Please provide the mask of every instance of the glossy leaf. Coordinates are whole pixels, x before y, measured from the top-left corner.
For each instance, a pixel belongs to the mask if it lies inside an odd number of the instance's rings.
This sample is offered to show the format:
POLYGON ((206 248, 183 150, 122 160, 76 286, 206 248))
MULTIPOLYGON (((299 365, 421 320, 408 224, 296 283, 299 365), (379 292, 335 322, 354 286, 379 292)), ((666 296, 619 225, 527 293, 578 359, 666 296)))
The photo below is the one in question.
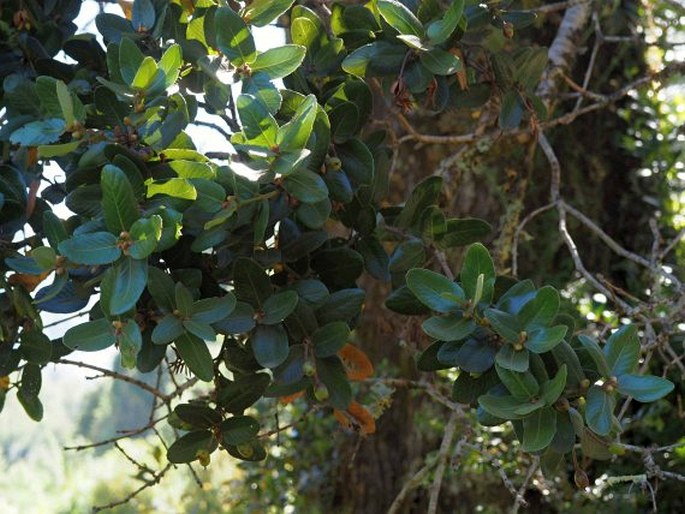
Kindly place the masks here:
POLYGON ((529 452, 533 452, 541 450, 547 447, 552 441, 556 432, 556 426, 557 422, 556 411, 549 407, 534 411, 532 414, 523 419, 523 433, 522 450, 529 452))
POLYGON ((86 322, 68 329, 64 335, 63 340, 64 345, 74 350, 87 351, 99 351, 114 345, 116 341, 114 330, 111 323, 105 319, 97 320, 86 322))
POLYGON ((604 352, 610 371, 610 376, 619 376, 628 373, 632 373, 636 368, 640 355, 640 344, 635 326, 630 325, 622 327, 610 336, 604 348, 604 352))
POLYGON ((475 322, 469 318, 465 318, 459 314, 431 317, 422 324, 423 331, 430 336, 436 339, 446 341, 454 341, 463 339, 472 334, 476 327, 475 322))
POLYGON ((167 459, 172 463, 177 464, 188 463, 197 459, 204 453, 211 453, 217 448, 218 444, 211 431, 206 430, 198 430, 187 433, 175 441, 167 450, 167 459))
POLYGON ((108 232, 94 232, 71 237, 61 242, 58 247, 59 253, 71 261, 76 263, 88 265, 99 265, 112 263, 120 257, 121 251, 117 244, 117 237, 108 232))
POLYGON ((227 7, 219 7, 214 16, 216 36, 216 44, 219 49, 231 62, 235 66, 252 63, 255 59, 257 54, 253 36, 249 29, 241 17, 234 11, 227 7))
POLYGON ((258 325, 255 330, 251 338, 252 348, 255 358, 259 364, 266 368, 274 368, 284 362, 288 355, 288 336, 281 324, 274 325, 258 325))
POLYGON ((613 413, 616 402, 615 395, 605 391, 599 386, 594 385, 589 388, 586 399, 586 404, 585 417, 588 426, 592 431, 601 436, 609 435, 613 425, 613 413))
POLYGON ((478 288, 478 278, 482 273, 483 277, 483 282, 481 300, 486 303, 491 301, 493 296, 495 275, 494 264, 487 249, 481 243, 476 243, 469 247, 465 256, 460 275, 461 282, 468 298, 474 299, 478 288))
POLYGON ((387 23, 401 34, 411 34, 421 38, 424 36, 424 30, 422 24, 414 14, 403 4, 396 0, 378 0, 377 5, 378 11, 387 23))
POLYGON ((174 344, 179 355, 190 370, 196 377, 205 382, 211 382, 214 377, 214 365, 213 360, 206 343, 201 339, 186 332, 176 339, 174 344))
POLYGON ((412 269, 407 273, 406 278, 407 286, 421 303, 428 307, 432 310, 443 313, 453 312, 463 305, 466 299, 465 293, 459 285, 442 275, 426 269, 412 269))
POLYGON ((674 389, 674 384, 668 380, 663 378, 649 375, 641 375, 623 374, 618 377, 618 390, 623 394, 632 397, 641 402, 652 402, 664 397, 674 389))

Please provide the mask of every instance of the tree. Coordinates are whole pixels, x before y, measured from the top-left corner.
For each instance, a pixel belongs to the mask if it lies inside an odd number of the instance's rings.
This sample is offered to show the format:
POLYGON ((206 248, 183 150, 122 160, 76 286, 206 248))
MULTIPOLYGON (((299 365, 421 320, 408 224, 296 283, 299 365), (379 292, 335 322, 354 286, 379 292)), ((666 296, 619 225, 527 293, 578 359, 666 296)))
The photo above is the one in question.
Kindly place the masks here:
MULTIPOLYGON (((616 79, 607 63, 601 94, 590 87, 603 44, 629 44, 604 30, 635 27, 635 20, 615 21, 619 9, 581 1, 547 3, 375 0, 366 4, 255 0, 248 2, 134 0, 122 16, 102 12, 95 21, 104 47, 93 34, 75 34, 79 2, 61 0, 46 5, 7 1, 2 12, 2 167, 0 186, 3 311, 0 350, 1 402, 11 390, 32 419, 42 419, 41 369, 50 363, 86 367, 138 387, 154 398, 150 420, 136 435, 168 423, 177 433, 160 468, 143 486, 155 485, 174 465, 195 462, 207 467, 219 448, 244 461, 265 460, 280 433, 286 437, 306 419, 335 420, 369 450, 351 469, 337 489, 337 504, 356 512, 409 511, 412 491, 429 481, 417 511, 437 512, 449 457, 475 453, 482 462, 498 465, 518 511, 537 472, 549 478, 571 471, 579 488, 586 488, 591 463, 627 453, 645 458, 641 473, 625 477, 653 489, 660 480, 684 478, 653 459, 674 449, 681 434, 655 448, 632 431, 630 414, 643 416, 634 402, 666 404, 682 364, 675 349, 683 288, 673 255, 679 235, 664 244, 655 220, 650 246, 626 244, 574 205, 575 145, 585 134, 572 126, 683 70, 677 62, 647 74, 642 55, 618 59, 633 66, 616 79), (571 223, 590 231, 609 250, 642 272, 614 273, 610 262, 603 277, 594 273, 584 252, 599 245, 574 239, 571 223), (503 431, 515 447, 508 459, 526 458, 528 473, 515 487, 498 461, 477 441, 503 431), (124 368, 159 373, 157 384, 74 359, 71 352, 97 351, 116 345, 124 368), (425 439, 413 448, 397 429, 411 424, 423 410, 446 417, 438 444, 425 439), (229 152, 201 153, 187 132, 188 126, 209 125, 233 147, 229 152), (571 301, 595 292, 610 303, 604 323, 588 325, 571 301), (88 315, 54 341, 45 335, 41 312, 88 315), (536 238, 546 245, 519 258, 519 246, 535 217, 555 214, 547 233, 536 238), (285 29, 289 43, 258 52, 255 29, 276 22, 285 29), (458 179, 457 172, 483 166, 485 185, 458 179), (270 422, 277 411, 303 413, 284 426, 270 422), (58 164, 65 180, 55 180, 44 172, 48 163, 58 164), (589 33, 595 40, 589 58, 578 54, 589 33), (476 212, 464 212, 457 205, 465 199, 476 212), (411 399, 406 389, 421 391, 420 402, 411 399), (388 374, 373 372, 387 358, 388 374), (561 263, 558 272, 546 273, 551 262, 561 263), (440 134, 429 117, 449 129, 440 134), (76 63, 56 59, 61 50, 76 63), (60 216, 62 201, 73 214, 60 216), (586 72, 577 79, 576 61, 586 72), (393 394, 396 404, 383 415, 393 394)), ((611 121, 597 138, 605 143, 616 134, 611 121)), ((673 18, 678 6, 659 15, 673 18)))

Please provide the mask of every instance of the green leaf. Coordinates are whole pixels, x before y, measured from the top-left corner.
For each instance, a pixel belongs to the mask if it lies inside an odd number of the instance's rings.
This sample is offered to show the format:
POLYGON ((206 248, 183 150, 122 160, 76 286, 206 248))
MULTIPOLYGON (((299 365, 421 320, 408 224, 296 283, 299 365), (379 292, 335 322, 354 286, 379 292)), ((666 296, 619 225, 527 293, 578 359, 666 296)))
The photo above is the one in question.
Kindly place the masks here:
POLYGON ((258 27, 266 26, 276 19, 282 14, 287 11, 294 2, 294 0, 253 0, 243 9, 242 16, 245 22, 258 27))
POLYGON ((328 198, 328 189, 321 176, 306 169, 301 169, 296 172, 285 177, 283 181, 283 185, 287 192, 302 202, 307 203, 314 203, 322 201, 328 198))
POLYGON ((512 345, 506 344, 496 353, 496 363, 502 367, 511 371, 524 372, 529 369, 529 352, 525 349, 518 351, 514 349, 512 345))
POLYGON ((263 268, 256 262, 248 258, 241 257, 235 261, 233 273, 235 293, 238 299, 248 303, 255 307, 261 307, 264 301, 272 295, 273 289, 270 281, 263 268))
POLYGON ((532 92, 538 84, 547 65, 548 61, 548 50, 542 46, 535 48, 526 48, 521 50, 515 61, 514 79, 521 85, 524 90, 532 92))
POLYGON ((255 358, 260 365, 266 368, 274 368, 284 362, 288 355, 289 350, 288 337, 282 325, 279 324, 275 325, 258 325, 255 330, 251 338, 252 348, 255 358))
POLYGON ((52 269, 55 265, 56 261, 56 252, 51 247, 45 246, 41 246, 33 249, 30 254, 33 259, 39 267, 43 270, 48 270, 52 269))
POLYGON ((501 110, 499 118, 499 128, 504 131, 518 128, 522 119, 524 111, 520 95, 517 91, 507 91, 502 98, 501 110))
POLYGON ((260 461, 266 459, 267 455, 266 451, 261 443, 257 440, 253 440, 249 442, 237 446, 229 445, 225 446, 225 448, 230 455, 238 459, 251 462, 260 461))
MULTIPOLYGON (((457 350, 454 360, 455 364, 463 371, 473 373, 482 373, 490 369, 495 362, 496 347, 490 344, 485 340, 474 338, 470 338, 457 350)), ((438 351, 438 359, 444 362, 443 354, 452 343, 448 343, 438 351)))
POLYGON ((517 315, 520 322, 526 330, 530 330, 536 327, 547 326, 553 321, 559 311, 560 299, 558 291, 554 288, 550 286, 546 286, 537 291, 533 299, 524 305, 517 315))
POLYGON ((415 226, 419 221, 422 214, 427 207, 438 203, 439 197, 442 187, 443 181, 441 177, 434 176, 429 177, 418 184, 413 190, 408 200, 396 220, 396 226, 406 228, 415 226))
POLYGON ((472 334, 476 327, 475 321, 469 318, 465 318, 460 314, 443 316, 435 316, 428 319, 422 324, 423 331, 430 336, 443 341, 452 341, 461 340, 472 334))
POLYGON ((320 328, 313 333, 311 338, 316 356, 320 358, 332 356, 336 354, 349 340, 350 330, 346 322, 338 321, 334 321, 320 328))
POLYGON ((613 426, 613 414, 616 402, 614 393, 608 393, 600 387, 594 385, 589 388, 586 400, 585 418, 590 429, 601 437, 609 434, 613 426))
POLYGON ((631 373, 636 369, 640 354, 640 343, 637 335, 637 331, 636 327, 632 325, 622 327, 611 335, 604 348, 604 352, 610 371, 610 376, 620 376, 627 373, 631 373))
POLYGON ((241 94, 237 99, 236 104, 245 135, 248 140, 256 140, 255 144, 262 142, 270 149, 276 145, 276 138, 278 130, 278 124, 275 119, 269 112, 264 103, 252 95, 241 94))
POLYGON ((231 413, 241 413, 256 402, 264 393, 266 389, 271 382, 271 377, 266 373, 256 373, 241 376, 237 376, 234 382, 226 381, 221 381, 221 386, 217 392, 217 403, 227 411, 231 413))
POLYGON ((167 459, 172 463, 177 464, 188 463, 193 461, 206 452, 211 453, 217 448, 218 444, 212 433, 207 430, 197 430, 185 434, 173 443, 167 450, 167 459))
POLYGON ((547 405, 551 406, 556 402, 563 392, 565 388, 568 373, 567 372, 567 368, 565 364, 563 364, 553 379, 549 380, 542 384, 542 398, 547 405))
POLYGON ((132 5, 131 24, 136 32, 143 32, 150 31, 155 25, 156 16, 154 6, 151 0, 135 0, 132 5))
POLYGON ((49 145, 42 145, 38 146, 38 156, 44 159, 48 159, 65 156, 77 150, 77 148, 84 142, 81 140, 76 140, 68 143, 49 145))
POLYGON ((366 297, 366 291, 354 288, 340 290, 333 293, 327 298, 323 305, 316 310, 316 318, 321 325, 327 324, 333 321, 343 321, 348 322, 361 313, 362 306, 366 297))
POLYGON ((495 273, 494 264, 486 248, 481 243, 477 243, 470 246, 467 252, 461 269, 460 280, 468 298, 474 299, 478 288, 478 278, 481 274, 484 276, 482 289, 481 301, 489 304, 492 300, 494 289, 495 273))
POLYGON ((251 65, 251 70, 256 71, 263 72, 272 80, 280 79, 289 75, 298 69, 302 63, 307 49, 303 45, 287 44, 282 46, 276 47, 259 54, 251 65))
POLYGON ((521 327, 516 317, 506 312, 490 308, 485 311, 485 317, 490 323, 494 331, 504 339, 509 342, 515 344, 519 342, 521 327))
POLYGON ((17 398, 28 416, 33 420, 38 422, 42 420, 44 413, 44 409, 42 403, 38 397, 34 395, 29 395, 25 393, 20 389, 17 393, 17 398))
POLYGON ((224 319, 232 313, 236 306, 236 298, 231 292, 227 292, 223 297, 211 297, 201 299, 193 303, 191 311, 191 317, 194 322, 209 324, 218 322, 224 319))
POLYGON ((74 102, 71 93, 65 83, 60 80, 55 82, 57 96, 65 122, 67 127, 72 126, 75 120, 74 111, 74 102))
POLYGON ((435 311, 443 313, 453 312, 463 305, 466 299, 465 293, 459 285, 442 275, 426 269, 411 269, 406 275, 407 286, 418 299, 426 306, 435 311))
POLYGON ((194 301, 192 293, 181 281, 175 284, 174 290, 175 304, 178 310, 183 317, 188 317, 192 316, 193 305, 194 301))
POLYGON ((214 342, 216 339, 216 333, 212 327, 212 326, 206 323, 196 321, 192 319, 182 321, 182 323, 184 328, 191 334, 207 342, 214 342))
POLYGON ((459 58, 450 52, 437 48, 435 48, 427 52, 420 53, 420 61, 428 70, 436 75, 452 75, 458 72, 462 69, 462 64, 459 58))
POLYGON ((146 180, 145 184, 147 188, 146 197, 150 198, 158 194, 163 194, 172 197, 187 200, 195 200, 197 197, 197 192, 194 186, 188 179, 182 178, 171 178, 163 182, 155 182, 151 179, 146 180))
POLYGON ((183 57, 181 47, 179 44, 173 44, 166 49, 159 62, 159 69, 165 74, 165 88, 168 88, 177 81, 180 73, 180 69, 183 63, 183 57))
POLYGON ((67 347, 73 350, 88 351, 99 351, 109 347, 115 344, 116 338, 113 327, 109 321, 103 318, 97 320, 91 321, 69 328, 63 337, 63 344, 67 347))
POLYGON ((674 384, 668 380, 663 378, 649 375, 645 376, 628 374, 622 374, 618 376, 618 389, 620 393, 632 397, 641 402, 652 402, 664 397, 674 389, 674 384))
POLYGON ((140 214, 133 189, 125 173, 119 168, 109 164, 104 166, 101 177, 102 199, 103 213, 108 230, 117 235, 122 232, 127 231, 140 216, 140 214))
POLYGON ((273 295, 264 302, 263 307, 264 317, 258 321, 265 325, 273 325, 281 322, 295 310, 299 299, 297 292, 293 291, 285 291, 273 295))
POLYGON ((59 253, 64 256, 70 261, 75 263, 87 265, 100 265, 112 263, 120 257, 121 251, 117 244, 117 237, 108 232, 94 232, 76 236, 61 242, 58 246, 59 253))
POLYGON ((487 235, 492 231, 492 226, 483 220, 475 218, 453 218, 446 221, 446 230, 443 236, 436 244, 442 248, 450 248, 468 245, 478 241, 487 235))
POLYGON ((528 371, 523 373, 511 371, 500 366, 496 366, 496 372, 504 385, 512 395, 515 398, 519 400, 529 400, 538 395, 540 390, 540 386, 534 376, 528 371))
POLYGON ((216 10, 214 17, 214 21, 216 34, 216 44, 220 51, 230 60, 232 65, 237 66, 252 63, 255 59, 257 55, 256 49, 253 37, 248 27, 241 17, 234 11, 227 7, 221 7, 216 10))
POLYGON ((46 120, 29 122, 13 132, 10 136, 10 142, 24 146, 36 146, 45 145, 57 141, 63 133, 66 127, 65 120, 58 118, 51 118, 46 120))
POLYGON ((223 445, 239 445, 247 442, 257 437, 259 429, 259 422, 253 418, 248 416, 234 416, 223 421, 219 427, 221 435, 221 441, 223 445))
POLYGON ((148 279, 147 288, 158 308, 163 311, 172 312, 175 307, 175 284, 169 275, 157 267, 150 266, 148 270, 148 279))
POLYGON ((157 324, 153 330, 151 336, 152 341, 154 344, 163 345, 171 343, 184 333, 183 325, 180 319, 176 316, 172 314, 166 314, 157 324))
POLYGON ((583 335, 579 335, 578 340, 581 344, 583 348, 591 358, 595 364, 600 375, 605 378, 610 378, 612 375, 605 355, 595 340, 588 336, 583 335))
POLYGON ((315 96, 311 94, 304 99, 295 112, 291 120, 287 123, 279 127, 277 135, 277 144, 281 151, 294 151, 303 149, 307 143, 312 133, 314 123, 317 114, 318 104, 315 96))
POLYGON ((489 393, 478 397, 478 404, 486 411, 492 415, 505 420, 513 420, 520 419, 523 415, 518 412, 521 407, 526 405, 529 402, 523 402, 510 395, 498 396, 489 393))
POLYGON ((552 408, 547 407, 535 411, 530 415, 523 419, 523 439, 521 448, 527 452, 532 452, 539 451, 547 447, 552 441, 556 432, 556 424, 557 420, 556 413, 552 408))
POLYGON ((577 354, 573 349, 566 341, 563 341, 553 348, 551 352, 558 366, 566 365, 568 369, 568 382, 570 386, 577 386, 585 377, 582 367, 577 354))
POLYGON ((565 325, 560 325, 549 328, 544 327, 531 330, 528 335, 524 345, 531 351, 537 353, 544 353, 549 351, 562 341, 568 329, 565 325))
POLYGON ((346 410, 352 399, 352 392, 343 364, 337 356, 332 356, 325 358, 316 358, 316 366, 317 376, 321 382, 325 385, 330 395, 328 401, 335 408, 341 410, 346 410))
POLYGON ((148 268, 147 261, 142 261, 129 258, 124 258, 118 262, 107 272, 113 275, 113 284, 111 290, 106 290, 103 283, 101 294, 109 298, 109 315, 115 315, 122 314, 134 308, 147 283, 147 276, 148 268))
POLYGON ((174 341, 175 346, 180 356, 191 372, 201 380, 207 382, 211 382, 214 377, 214 364, 210 353, 206 343, 201 339, 188 333, 184 333, 174 341))
POLYGON ((448 40, 456 28, 462 16, 464 8, 465 0, 453 0, 451 4, 446 11, 442 19, 433 22, 428 26, 427 35, 433 44, 440 44, 448 40))
POLYGON ((408 51, 407 47, 403 45, 392 44, 386 41, 376 41, 356 49, 344 59, 342 66, 343 70, 348 73, 360 77, 364 77, 368 75, 389 75, 398 73, 402 63, 408 51))
POLYGON ((36 330, 24 330, 21 335, 21 341, 20 348, 23 358, 30 363, 40 365, 47 364, 50 360, 52 353, 52 343, 48 337, 43 333, 36 330))
POLYGON ((132 88, 143 91, 148 89, 152 85, 158 70, 156 62, 151 56, 146 56, 141 63, 131 83, 132 88))
POLYGON ((121 76, 125 84, 130 85, 133 81, 139 68, 145 57, 134 41, 127 37, 121 39, 119 46, 119 58, 118 63, 121 76))
POLYGON ((132 243, 128 250, 129 255, 135 259, 146 259, 155 249, 161 237, 162 231, 162 217, 154 215, 149 218, 145 218, 139 219, 132 224, 129 234, 132 243))
POLYGON ((135 320, 129 319, 126 323, 121 331, 117 335, 117 342, 121 358, 121 364, 123 368, 130 369, 135 368, 137 361, 137 356, 142 347, 142 335, 139 327, 135 320))
POLYGON ((177 405, 174 409, 174 414, 180 418, 184 422, 196 428, 208 429, 218 425, 222 422, 222 417, 220 413, 203 403, 195 402, 191 403, 177 405))
POLYGON ((253 329, 256 325, 255 318, 255 312, 251 305, 243 302, 237 302, 235 308, 227 317, 214 324, 214 328, 221 333, 228 334, 239 334, 246 333, 253 329))
POLYGON ((380 14, 387 23, 401 34, 410 34, 422 38, 425 36, 423 26, 419 20, 410 10, 397 0, 378 0, 377 7, 380 14))

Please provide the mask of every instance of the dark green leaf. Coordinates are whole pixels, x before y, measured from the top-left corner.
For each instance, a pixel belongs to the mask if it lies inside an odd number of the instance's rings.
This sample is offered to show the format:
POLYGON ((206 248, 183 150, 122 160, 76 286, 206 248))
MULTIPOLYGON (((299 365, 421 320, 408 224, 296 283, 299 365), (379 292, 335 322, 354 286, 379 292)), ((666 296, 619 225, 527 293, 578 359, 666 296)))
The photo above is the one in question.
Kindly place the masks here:
POLYGON ((548 326, 554 319, 559 311, 560 299, 558 291, 554 288, 550 286, 546 286, 537 291, 535 298, 525 304, 518 314, 518 318, 521 324, 529 331, 535 327, 548 326))
POLYGON ((181 420, 196 428, 208 429, 221 423, 222 417, 220 413, 203 403, 197 402, 182 404, 175 406, 174 412, 181 420))
POLYGON ((511 371, 524 372, 529 369, 529 352, 525 349, 518 351, 514 349, 512 345, 506 344, 496 353, 496 363, 502 367, 511 371))
POLYGON ((240 445, 249 441, 255 438, 259 431, 259 425, 258 421, 251 417, 247 416, 234 416, 222 422, 219 428, 221 435, 221 441, 223 445, 240 445))
POLYGON ((147 288, 158 308, 167 312, 172 312, 175 307, 175 284, 169 275, 157 267, 151 266, 148 269, 148 279, 147 288))
POLYGON ((205 453, 211 453, 217 448, 218 444, 211 431, 205 430, 198 430, 187 433, 174 442, 167 450, 167 459, 172 463, 179 464, 192 462, 205 453))
POLYGON ((214 342, 216 339, 216 333, 211 325, 201 322, 196 321, 193 319, 187 319, 182 322, 184 328, 191 334, 207 342, 214 342))
POLYGON ((602 377, 607 378, 611 377, 611 371, 605 355, 600 348, 597 342, 589 336, 579 335, 578 340, 581 344, 584 350, 591 358, 597 368, 597 370, 602 377))
POLYGON ((520 373, 503 368, 500 366, 496 366, 496 372, 504 385, 512 395, 515 398, 519 400, 530 400, 539 394, 540 386, 534 376, 529 372, 520 373))
POLYGON ((454 314, 452 315, 431 317, 422 324, 422 329, 430 336, 436 339, 446 341, 452 341, 461 340, 472 334, 476 328, 476 324, 474 320, 469 318, 465 318, 460 314, 454 314))
POLYGON ((556 432, 556 420, 557 422, 556 411, 548 407, 534 411, 531 415, 523 419, 523 435, 522 448, 524 451, 531 452, 539 451, 547 447, 552 441, 556 432))
POLYGON ((260 265, 256 262, 248 258, 241 257, 235 261, 233 273, 234 279, 235 294, 239 300, 249 303, 253 306, 262 306, 263 302, 272 295, 273 291, 270 280, 260 265))
POLYGON ((462 16, 464 8, 464 0, 454 0, 445 12, 443 18, 432 23, 428 26, 427 35, 433 44, 439 44, 448 40, 456 28, 462 16))
POLYGON ((297 305, 299 298, 298 294, 294 291, 285 291, 273 295, 264 302, 263 307, 264 317, 258 321, 262 324, 267 325, 271 325, 282 322, 283 320, 293 312, 297 305))
POLYGON ((549 351, 562 341, 568 329, 565 325, 560 325, 549 328, 544 327, 531 330, 525 342, 525 346, 531 351, 537 353, 544 353, 549 351))
POLYGON ((387 23, 401 34, 411 34, 420 38, 424 38, 424 30, 422 24, 414 14, 403 4, 396 0, 378 0, 377 5, 378 11, 387 23))
MULTIPOLYGON (((456 365, 463 371, 473 373, 482 373, 490 369, 495 362, 496 347, 488 343, 487 340, 481 340, 474 338, 469 338, 459 349, 456 354, 455 361, 456 365)), ((442 361, 443 359, 440 351, 437 357, 442 361)))
POLYGON ((65 346, 74 350, 89 351, 98 351, 112 346, 116 341, 114 330, 110 322, 104 318, 97 320, 88 322, 69 328, 63 337, 63 342, 65 346))
POLYGON ((664 378, 649 375, 645 376, 628 374, 623 374, 618 376, 618 389, 620 393, 632 397, 641 402, 652 402, 664 397, 674 389, 674 384, 668 380, 664 378))
POLYGON ((34 121, 26 124, 13 132, 10 137, 10 143, 17 144, 24 146, 38 146, 52 143, 58 140, 66 128, 65 121, 59 118, 50 118, 50 119, 39 121, 34 121))
POLYGON ((567 368, 565 364, 563 364, 553 379, 549 380, 542 384, 542 391, 541 395, 543 400, 545 401, 547 405, 552 406, 559 398, 565 389, 567 377, 567 368))
POLYGON ((515 344, 519 342, 521 331, 521 327, 516 317, 506 312, 490 308, 485 311, 485 317, 490 323, 493 330, 505 340, 515 344))
POLYGON ((316 356, 320 358, 327 357, 334 355, 348 342, 350 334, 350 330, 347 324, 341 321, 334 321, 320 328, 313 333, 311 339, 316 356))
POLYGON ((316 369, 318 378, 326 387, 330 396, 328 400, 333 407, 340 410, 346 410, 352 399, 352 391, 343 365, 337 356, 331 356, 333 357, 321 358, 316 359, 316 369))
POLYGON ((112 286, 106 288, 103 280, 101 293, 103 297, 108 297, 109 315, 117 315, 125 313, 135 306, 146 285, 148 268, 147 261, 141 261, 130 258, 124 258, 115 264, 107 273, 113 275, 112 286))
POLYGON ((120 257, 121 251, 117 244, 117 237, 108 232, 95 232, 79 235, 63 241, 58 245, 59 252, 69 260, 75 263, 90 265, 99 265, 112 263, 120 257))
POLYGON ((433 176, 424 180, 415 187, 406 203, 396 221, 396 226, 408 228, 417 224, 423 211, 431 205, 437 204, 443 181, 441 177, 433 176))
POLYGON ((271 381, 270 376, 266 373, 256 373, 236 377, 234 382, 227 381, 223 382, 217 393, 217 403, 230 413, 241 413, 256 402, 264 393, 271 381))
POLYGON ((637 329, 632 325, 622 327, 611 335, 604 348, 604 352, 610 371, 610 376, 619 376, 627 373, 631 373, 636 369, 640 354, 640 343, 637 334, 637 329))
POLYGON ((594 385, 588 390, 585 414, 585 418, 590 429, 597 434, 601 436, 608 435, 612 429, 613 423, 613 413, 616 402, 614 393, 608 393, 598 386, 594 385))
POLYGON ((48 337, 41 332, 34 330, 24 330, 21 335, 21 343, 20 348, 23 358, 30 363, 40 365, 45 364, 50 361, 52 353, 52 343, 48 337))
POLYGON ((219 49, 231 62, 235 66, 252 63, 255 59, 257 55, 256 49, 253 37, 249 29, 241 17, 234 11, 227 7, 221 7, 216 10, 214 17, 216 36, 216 44, 219 49))
POLYGON ((207 382, 211 382, 214 377, 214 365, 213 360, 206 343, 202 340, 188 333, 184 333, 175 340, 175 346, 180 356, 186 365, 194 375, 201 380, 207 382))
POLYGON ((253 0, 243 10, 242 15, 244 20, 252 25, 260 27, 266 26, 276 19, 290 8, 295 0, 253 0))
POLYGON ((437 75, 453 75, 462 69, 462 64, 459 58, 450 52, 437 48, 430 50, 431 51, 420 53, 420 62, 431 72, 437 75))
POLYGON ((184 331, 182 322, 178 317, 172 314, 167 314, 160 320, 153 330, 151 336, 153 343, 160 345, 168 344, 182 335, 184 331))
POLYGON ((465 292, 468 298, 474 300, 478 289, 479 276, 483 274, 482 291, 480 300, 487 303, 491 302, 494 290, 495 273, 494 264, 487 249, 481 243, 475 243, 468 248, 461 270, 460 279, 465 292))
POLYGON ((210 297, 201 299, 193 303, 191 311, 191 316, 193 321, 208 324, 215 323, 225 318, 232 313, 236 305, 236 298, 232 293, 228 292, 222 297, 210 297))
POLYGON ((328 189, 321 176, 306 169, 301 169, 287 176, 282 183, 284 187, 292 196, 305 203, 314 203, 319 202, 328 198, 328 189))
POLYGON ((406 276, 407 286, 422 303, 431 309, 438 312, 445 313, 453 312, 463 305, 466 299, 465 293, 459 285, 440 274, 424 269, 411 269, 406 276))
POLYGON ((279 324, 275 325, 258 325, 255 330, 251 338, 252 347, 255 358, 259 364, 266 368, 274 368, 281 364, 287 358, 289 350, 288 337, 282 325, 279 324))
POLYGON ((252 71, 259 71, 265 73, 272 80, 280 79, 289 75, 299 68, 304 58, 306 51, 305 46, 290 44, 272 48, 264 52, 259 54, 251 65, 252 71))
POLYGON ((132 243, 128 250, 129 255, 135 259, 146 259, 155 249, 161 237, 162 231, 162 217, 154 215, 149 218, 144 218, 136 220, 131 227, 129 234, 132 243))

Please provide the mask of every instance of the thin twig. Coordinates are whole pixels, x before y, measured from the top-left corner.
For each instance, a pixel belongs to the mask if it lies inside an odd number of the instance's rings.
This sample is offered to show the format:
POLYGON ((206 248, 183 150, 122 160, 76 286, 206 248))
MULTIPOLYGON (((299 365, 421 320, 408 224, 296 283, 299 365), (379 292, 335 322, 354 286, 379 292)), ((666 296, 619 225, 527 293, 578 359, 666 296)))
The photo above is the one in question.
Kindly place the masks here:
POLYGON ((143 485, 138 488, 122 499, 102 506, 95 506, 91 509, 93 514, 104 510, 111 509, 118 506, 126 504, 146 489, 158 484, 172 466, 171 464, 167 464, 159 473, 153 475, 153 477, 145 481, 143 485))
POLYGON ((437 465, 434 478, 430 490, 429 502, 427 514, 436 514, 438 506, 439 496, 445 471, 449 457, 449 452, 454 438, 457 422, 460 418, 458 411, 453 411, 446 425, 443 437, 437 457, 437 465))

